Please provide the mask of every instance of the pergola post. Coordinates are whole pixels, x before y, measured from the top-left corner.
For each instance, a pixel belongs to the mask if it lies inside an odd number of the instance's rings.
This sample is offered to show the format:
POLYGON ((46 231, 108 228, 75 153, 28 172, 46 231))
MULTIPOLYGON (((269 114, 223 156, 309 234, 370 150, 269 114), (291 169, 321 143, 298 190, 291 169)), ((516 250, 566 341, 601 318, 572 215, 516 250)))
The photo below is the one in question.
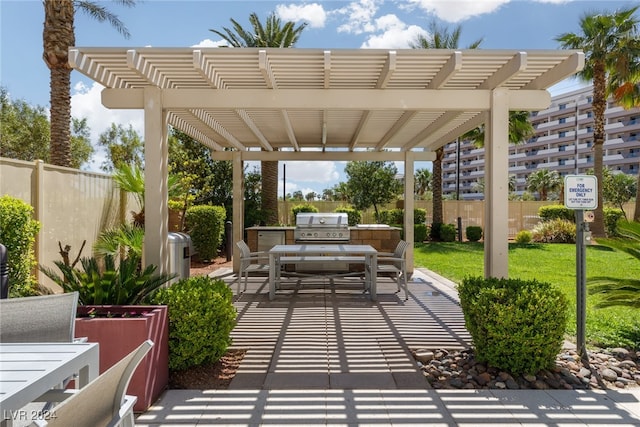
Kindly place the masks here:
POLYGON ((234 242, 244 239, 244 180, 242 154, 241 152, 234 152, 232 156, 233 176, 233 186, 232 190, 233 198, 232 202, 233 216, 233 255, 232 259, 233 263, 233 271, 237 274, 240 270, 240 257, 239 250, 234 242))
POLYGON ((413 248, 414 236, 414 161, 415 155, 411 152, 407 151, 405 155, 404 167, 405 171, 404 176, 404 240, 410 243, 407 248, 406 255, 406 268, 409 273, 413 272, 414 266, 414 250, 413 248))
POLYGON ((156 265, 159 273, 167 273, 169 268, 168 263, 168 158, 168 143, 167 116, 162 104, 162 90, 155 87, 146 87, 144 91, 144 132, 145 172, 145 214, 144 265, 156 265))
POLYGON ((509 114, 509 90, 502 88, 491 91, 489 115, 485 125, 485 188, 484 277, 508 278, 508 200, 509 140, 508 136, 509 114))

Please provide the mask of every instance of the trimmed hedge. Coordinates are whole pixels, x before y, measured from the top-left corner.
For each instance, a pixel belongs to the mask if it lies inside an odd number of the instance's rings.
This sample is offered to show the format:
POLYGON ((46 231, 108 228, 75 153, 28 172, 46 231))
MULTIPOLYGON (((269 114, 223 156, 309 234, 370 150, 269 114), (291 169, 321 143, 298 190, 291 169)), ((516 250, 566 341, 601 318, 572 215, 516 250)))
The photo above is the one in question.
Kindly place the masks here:
POLYGON ((470 241, 475 242, 479 241, 482 237, 482 227, 478 226, 467 226, 465 231, 467 240, 470 241))
POLYGON ((230 333, 235 326, 237 313, 233 303, 233 296, 232 292, 226 283, 219 279, 213 279, 206 276, 198 276, 181 280, 169 287, 159 289, 154 295, 152 300, 154 304, 167 305, 169 316, 169 368, 173 370, 181 370, 207 363, 214 363, 222 357, 231 343, 230 333))
POLYGON ((439 236, 441 241, 446 242, 454 242, 456 239, 456 229, 455 225, 451 224, 442 224, 440 227, 439 232, 439 236))
POLYGON ((224 232, 224 227, 226 216, 226 211, 224 207, 218 206, 199 205, 190 207, 186 212, 185 221, 186 232, 190 235, 195 250, 198 256, 202 260, 210 260, 216 257, 224 232))
POLYGON ((336 208, 334 212, 339 213, 347 213, 348 221, 348 225, 350 226, 354 226, 362 222, 361 212, 355 209, 356 208, 342 207, 338 207, 340 208, 336 208))
POLYGON ((35 238, 40 229, 40 223, 32 218, 33 207, 21 200, 5 195, 0 198, 0 242, 7 248, 7 263, 9 279, 9 297, 29 296, 38 294, 37 287, 37 282, 32 272, 36 266, 34 247, 35 238))
POLYGON ((548 205, 542 206, 538 209, 538 214, 543 222, 550 221, 556 219, 563 219, 568 221, 575 222, 575 215, 574 210, 567 208, 563 205, 548 205))
POLYGON ((458 287, 458 291, 467 329, 471 334, 476 352, 476 358, 496 368, 509 371, 514 374, 534 374, 543 369, 553 369, 556 357, 561 352, 568 316, 568 302, 566 296, 557 288, 546 282, 474 277, 466 277, 458 287))
MULTIPOLYGON (((396 208, 395 209, 385 210, 380 210, 380 222, 384 224, 392 225, 397 224, 404 224, 404 209, 396 208)), ((426 224, 426 209, 420 208, 414 208, 414 224, 426 224)))

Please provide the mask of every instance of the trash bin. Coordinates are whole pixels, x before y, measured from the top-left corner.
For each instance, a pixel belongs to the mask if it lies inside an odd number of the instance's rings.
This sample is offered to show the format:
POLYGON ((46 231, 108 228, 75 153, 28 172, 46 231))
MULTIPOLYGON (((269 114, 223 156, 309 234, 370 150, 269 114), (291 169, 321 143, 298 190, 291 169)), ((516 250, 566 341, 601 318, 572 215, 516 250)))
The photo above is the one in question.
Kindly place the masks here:
POLYGON ((169 253, 169 274, 177 274, 176 278, 172 279, 168 284, 172 284, 180 279, 189 278, 190 274, 191 244, 191 239, 189 235, 181 232, 173 232, 168 233, 169 253))

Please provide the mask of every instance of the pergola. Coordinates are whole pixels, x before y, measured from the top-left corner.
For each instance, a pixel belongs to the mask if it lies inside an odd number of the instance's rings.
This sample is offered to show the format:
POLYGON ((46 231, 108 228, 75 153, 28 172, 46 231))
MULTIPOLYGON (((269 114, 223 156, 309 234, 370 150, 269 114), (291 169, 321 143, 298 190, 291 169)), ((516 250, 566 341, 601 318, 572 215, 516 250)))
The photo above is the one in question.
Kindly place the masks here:
MULTIPOLYGON (((581 70, 585 64, 582 51, 449 50, 404 49, 400 50, 259 48, 108 48, 74 47, 69 52, 70 66, 103 85, 102 104, 109 109, 144 109, 145 173, 145 263, 158 265, 163 272, 168 270, 167 186, 168 124, 179 129, 210 148, 214 160, 231 160, 233 164, 233 236, 243 236, 243 161, 292 161, 305 160, 352 161, 375 160, 404 162, 405 239, 413 241, 414 161, 435 160, 435 150, 481 124, 485 123, 485 277, 508 277, 508 114, 510 110, 541 110, 550 106, 549 87, 581 70)), ((411 248, 407 254, 408 269, 413 271, 413 252, 411 248)), ((233 268, 237 271, 240 264, 236 255, 233 268)))

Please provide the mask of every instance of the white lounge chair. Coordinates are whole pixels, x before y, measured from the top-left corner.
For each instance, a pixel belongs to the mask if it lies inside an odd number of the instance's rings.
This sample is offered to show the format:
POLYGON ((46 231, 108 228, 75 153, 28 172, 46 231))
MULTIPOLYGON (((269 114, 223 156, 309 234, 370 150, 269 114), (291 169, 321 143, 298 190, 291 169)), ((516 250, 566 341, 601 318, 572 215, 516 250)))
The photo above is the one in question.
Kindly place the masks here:
POLYGON ((238 289, 237 293, 240 294, 240 280, 244 279, 244 288, 242 292, 246 292, 249 273, 256 273, 269 274, 269 262, 267 252, 251 252, 249 247, 244 240, 239 240, 236 244, 240 250, 240 276, 238 282, 238 289))
POLYGON ((101 375, 86 386, 78 390, 54 390, 50 393, 57 395, 51 399, 62 402, 46 413, 52 415, 46 419, 37 419, 32 422, 31 427, 133 427, 135 423, 133 407, 138 397, 126 395, 126 391, 135 369, 154 344, 151 340, 147 340, 101 375))

